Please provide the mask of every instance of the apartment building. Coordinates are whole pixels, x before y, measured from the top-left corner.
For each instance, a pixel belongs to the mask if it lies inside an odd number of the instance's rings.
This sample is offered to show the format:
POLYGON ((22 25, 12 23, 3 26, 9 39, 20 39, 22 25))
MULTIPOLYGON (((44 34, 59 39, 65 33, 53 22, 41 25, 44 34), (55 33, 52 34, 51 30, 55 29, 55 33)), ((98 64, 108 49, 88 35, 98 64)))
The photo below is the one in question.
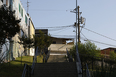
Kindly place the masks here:
MULTIPOLYGON (((32 21, 28 14, 26 12, 20 0, 0 0, 0 5, 1 5, 5 4, 8 8, 9 7, 9 5, 11 10, 15 10, 15 15, 16 19, 21 19, 21 21, 18 25, 20 26, 20 32, 18 33, 13 37, 12 38, 12 42, 11 39, 9 43, 8 41, 9 44, 7 44, 7 49, 6 51, 6 47, 4 44, 1 49, 0 47, 0 49, 3 51, 1 52, 5 52, 9 50, 9 47, 10 49, 9 53, 10 51, 10 58, 11 60, 17 57, 21 56, 21 53, 23 55, 24 50, 23 45, 21 45, 17 42, 20 41, 18 37, 22 37, 23 36, 28 37, 30 35, 35 34, 35 33, 33 29, 35 29, 32 21), (32 30, 29 29, 33 28, 32 29, 32 30)), ((27 52, 28 54, 26 55, 29 55, 28 49, 27 52)), ((34 51, 33 48, 32 50, 34 51)))

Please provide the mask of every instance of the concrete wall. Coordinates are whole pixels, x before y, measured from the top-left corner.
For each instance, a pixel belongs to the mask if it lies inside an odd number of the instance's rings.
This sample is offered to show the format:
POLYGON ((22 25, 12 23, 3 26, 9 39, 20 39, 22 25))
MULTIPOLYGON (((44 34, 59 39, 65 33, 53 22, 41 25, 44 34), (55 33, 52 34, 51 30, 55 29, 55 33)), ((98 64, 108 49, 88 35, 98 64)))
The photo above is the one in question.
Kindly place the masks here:
POLYGON ((50 49, 52 50, 50 51, 61 51, 66 52, 66 47, 69 51, 74 45, 70 45, 62 44, 52 44, 47 48, 50 49))

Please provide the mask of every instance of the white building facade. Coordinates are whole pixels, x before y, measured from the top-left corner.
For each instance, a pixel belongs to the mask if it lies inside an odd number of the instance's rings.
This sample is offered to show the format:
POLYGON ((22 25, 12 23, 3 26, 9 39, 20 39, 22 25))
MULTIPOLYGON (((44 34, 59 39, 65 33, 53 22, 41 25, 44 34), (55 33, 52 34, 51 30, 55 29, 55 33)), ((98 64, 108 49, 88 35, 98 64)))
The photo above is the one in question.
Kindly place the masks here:
MULTIPOLYGON (((11 9, 11 10, 15 10, 15 15, 16 19, 21 19, 21 21, 18 25, 20 26, 20 32, 18 33, 13 37, 12 38, 12 42, 11 43, 9 42, 6 43, 10 43, 6 45, 8 46, 5 45, 1 46, 0 49, 2 53, 7 51, 10 50, 9 53, 10 51, 10 60, 11 60, 17 57, 20 57, 21 55, 24 51, 23 45, 21 45, 18 43, 19 39, 18 37, 22 37, 23 36, 28 37, 29 33, 28 35, 28 27, 30 23, 29 18, 30 18, 26 12, 21 2, 19 1, 21 0, 0 0, 0 5, 4 5, 3 4, 7 5, 8 8, 10 5, 11 9), (7 48, 9 47, 12 49, 7 48)), ((8 38, 7 40, 9 41, 8 38)))

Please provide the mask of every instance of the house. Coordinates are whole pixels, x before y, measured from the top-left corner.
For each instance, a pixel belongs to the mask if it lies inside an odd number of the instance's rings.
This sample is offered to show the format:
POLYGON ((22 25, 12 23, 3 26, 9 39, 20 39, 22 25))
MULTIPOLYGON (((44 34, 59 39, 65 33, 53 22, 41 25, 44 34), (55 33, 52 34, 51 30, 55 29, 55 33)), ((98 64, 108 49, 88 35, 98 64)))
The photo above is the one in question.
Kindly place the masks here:
POLYGON ((102 49, 101 52, 101 56, 102 54, 105 58, 109 58, 110 52, 114 51, 115 52, 116 52, 116 48, 112 48, 110 47, 108 48, 102 49))
MULTIPOLYGON (((62 38, 54 37, 50 37, 50 40, 52 40, 52 44, 48 47, 48 50, 51 50, 51 53, 65 53, 66 55, 66 47, 69 51, 71 47, 72 48, 74 45, 74 38, 62 38), (67 40, 73 40, 73 42, 67 43, 67 40)), ((48 35, 48 29, 35 29, 35 35, 39 35, 39 30, 40 30, 46 35, 48 35)))
POLYGON ((61 38, 55 37, 51 37, 51 40, 54 42, 47 48, 51 50, 51 55, 53 53, 57 54, 55 53, 60 54, 66 54, 66 49, 70 50, 74 45, 74 39, 75 38, 61 38), (68 40, 72 40, 73 42, 69 43, 67 43, 68 40))

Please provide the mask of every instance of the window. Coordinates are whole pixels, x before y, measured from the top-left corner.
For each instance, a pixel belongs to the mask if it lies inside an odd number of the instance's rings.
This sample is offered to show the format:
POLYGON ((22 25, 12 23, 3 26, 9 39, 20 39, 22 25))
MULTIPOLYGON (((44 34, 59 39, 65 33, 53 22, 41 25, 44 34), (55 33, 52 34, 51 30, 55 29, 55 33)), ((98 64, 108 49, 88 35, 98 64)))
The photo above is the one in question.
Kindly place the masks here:
POLYGON ((20 9, 21 7, 19 3, 19 5, 19 11, 20 13, 20 9))
POLYGON ((27 16, 25 14, 25 22, 27 26, 27 16))
POLYGON ((56 41, 53 41, 53 44, 56 44, 56 41))
POLYGON ((23 10, 22 8, 21 15, 23 18, 23 10))
POLYGON ((19 5, 19 12, 23 18, 23 10, 20 4, 19 5))

